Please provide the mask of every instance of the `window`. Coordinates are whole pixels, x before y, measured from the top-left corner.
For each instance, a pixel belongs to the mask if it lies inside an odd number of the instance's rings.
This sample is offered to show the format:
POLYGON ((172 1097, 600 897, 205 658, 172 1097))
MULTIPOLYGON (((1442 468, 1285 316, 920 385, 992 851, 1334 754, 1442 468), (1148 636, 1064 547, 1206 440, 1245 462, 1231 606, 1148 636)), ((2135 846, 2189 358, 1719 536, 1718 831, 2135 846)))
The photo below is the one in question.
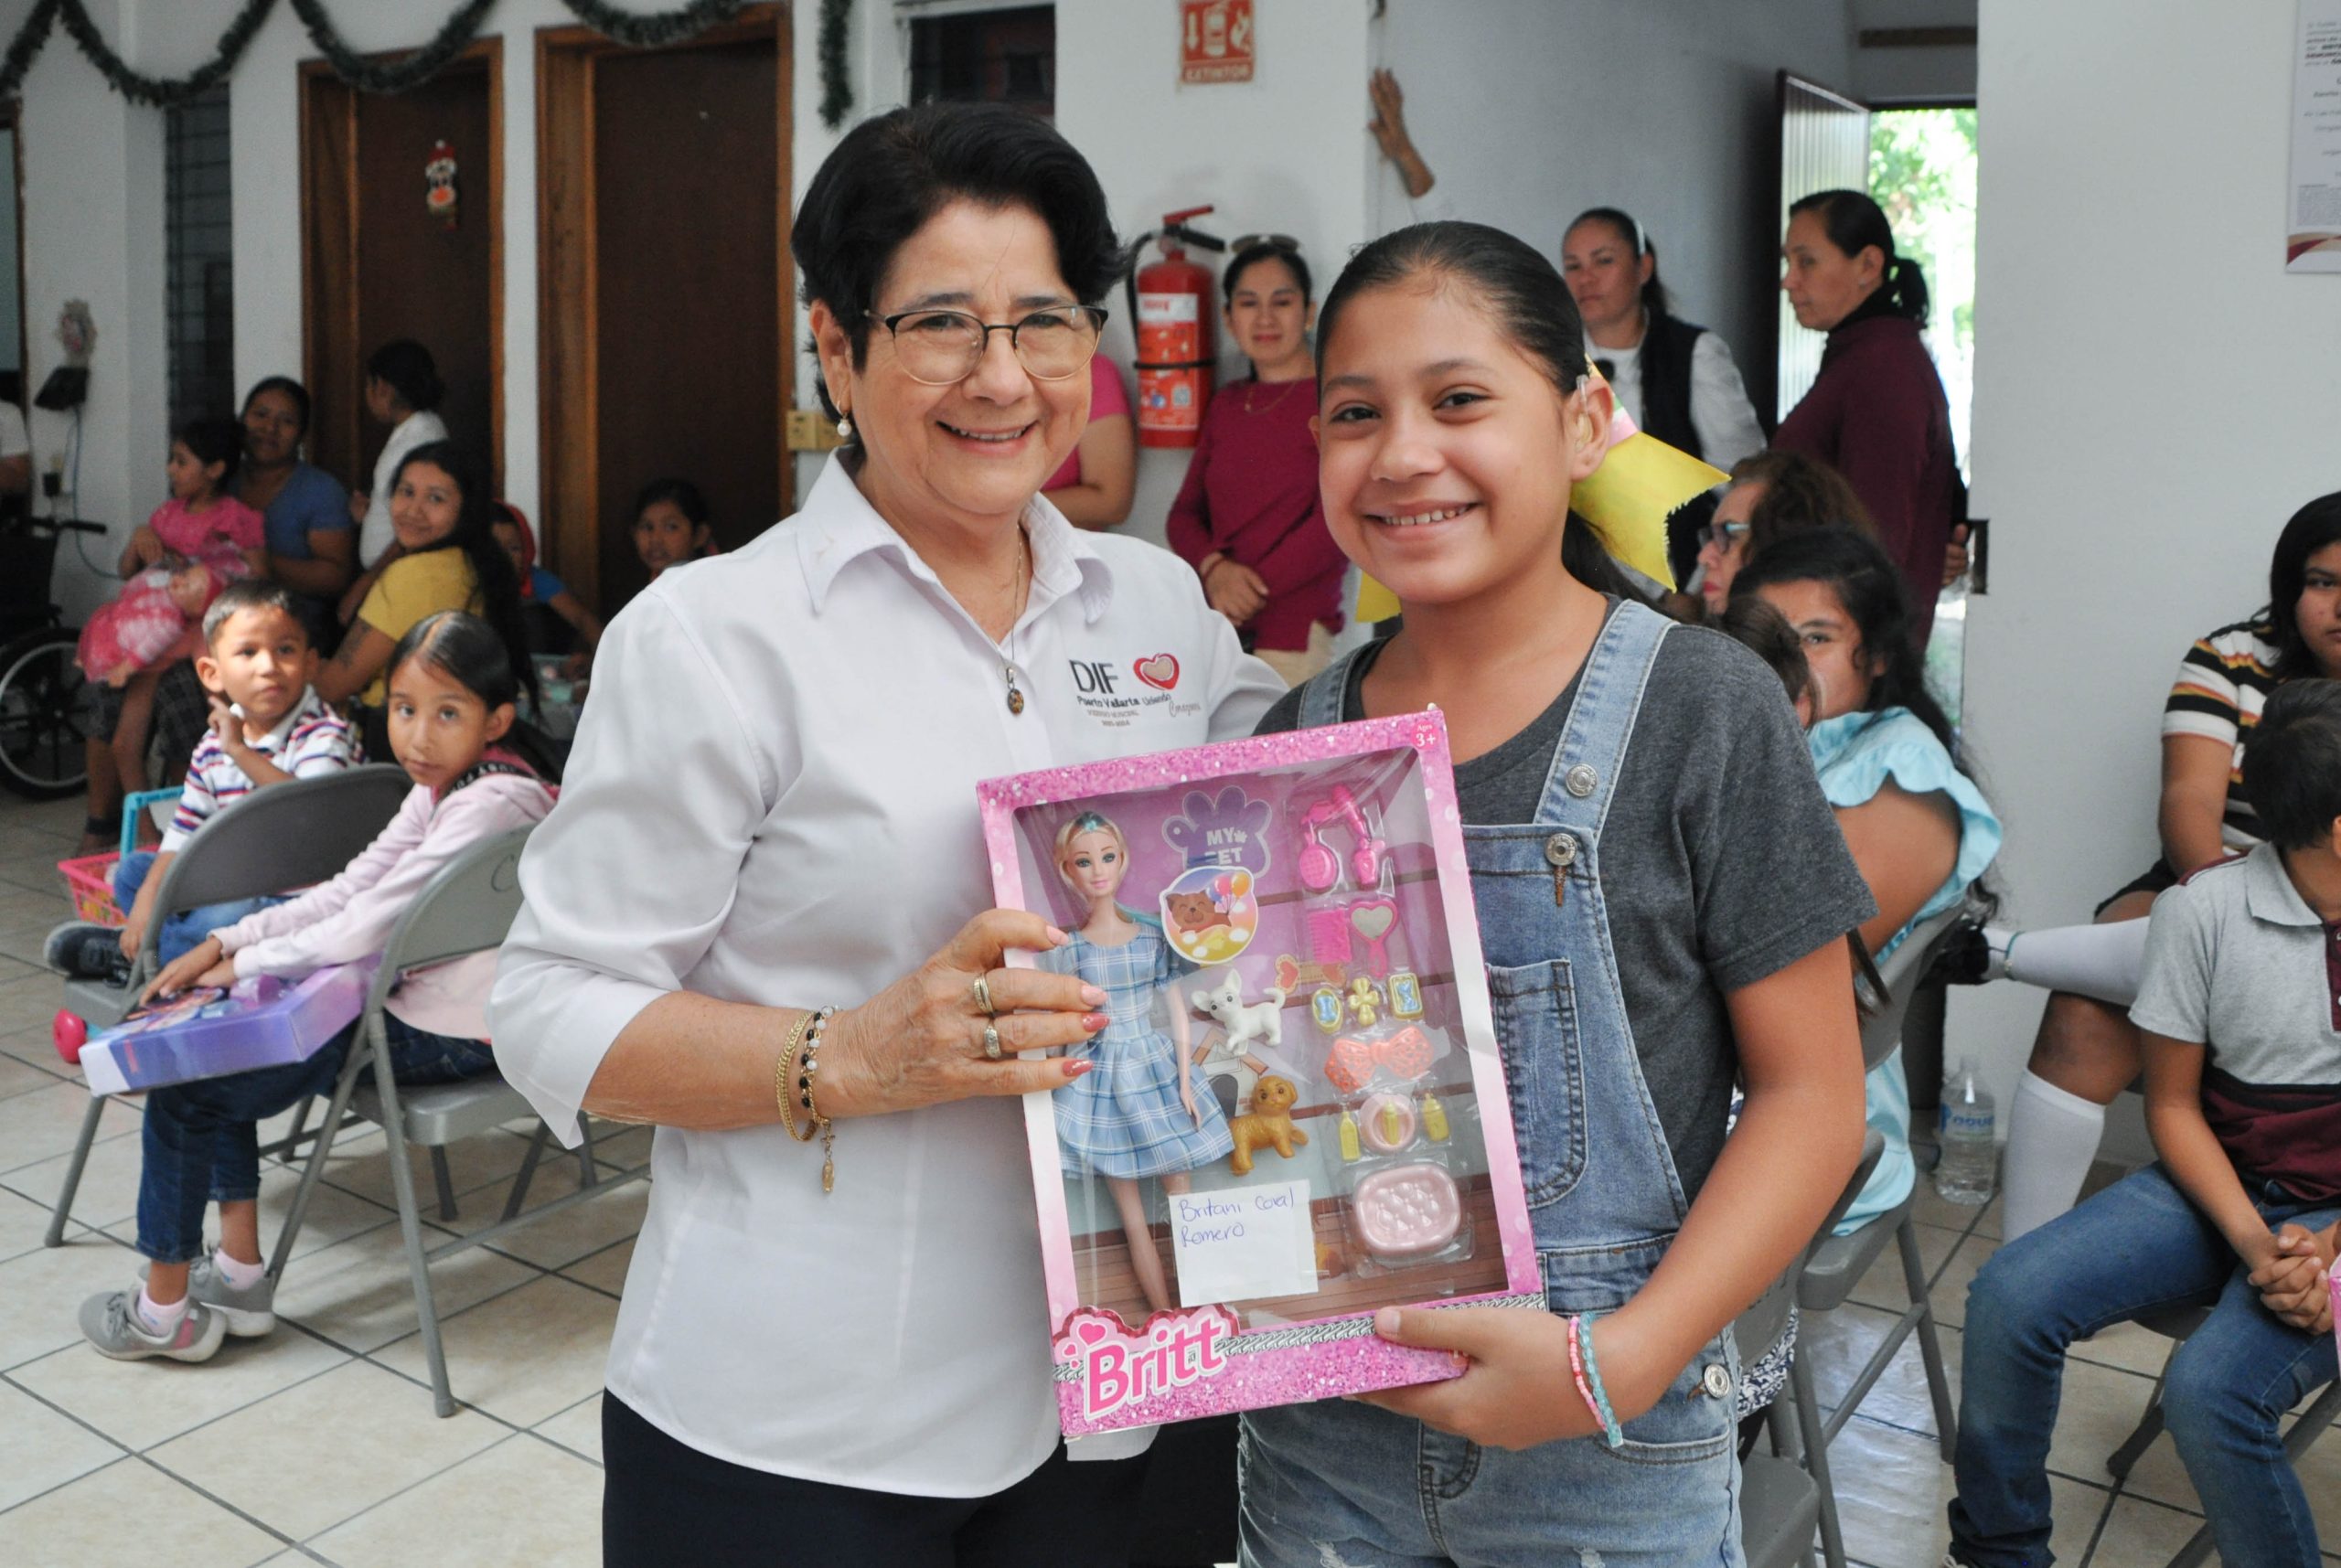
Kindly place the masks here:
POLYGON ((234 412, 229 89, 223 84, 186 103, 166 111, 166 305, 168 321, 168 392, 174 419, 198 412, 234 412))
POLYGON ((911 23, 911 96, 913 102, 941 101, 1007 103, 1046 118, 1053 115, 1055 61, 1053 5, 1043 5, 917 19, 911 23))

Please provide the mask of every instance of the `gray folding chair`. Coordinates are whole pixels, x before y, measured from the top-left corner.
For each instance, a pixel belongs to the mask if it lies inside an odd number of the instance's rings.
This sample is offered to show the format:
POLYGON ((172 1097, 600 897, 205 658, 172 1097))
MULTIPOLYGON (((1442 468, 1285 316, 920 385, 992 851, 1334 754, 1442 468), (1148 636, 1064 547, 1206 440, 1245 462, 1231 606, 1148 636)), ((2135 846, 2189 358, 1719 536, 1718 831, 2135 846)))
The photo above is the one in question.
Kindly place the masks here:
MULTIPOLYGON (((1890 1241, 1897 1247, 1910 1306, 1881 1341, 1831 1415, 1823 1420, 1808 1356, 1796 1356, 1790 1365, 1790 1384, 1805 1440, 1805 1464, 1819 1487, 1822 1543, 1828 1568, 1846 1568, 1826 1450, 1895 1358, 1905 1339, 1916 1332, 1939 1427, 1940 1453, 1947 1463, 1955 1456, 1956 1420, 1912 1215, 1917 1194, 1914 1189, 1897 1208, 1866 1221, 1849 1236, 1823 1233, 1813 1247, 1797 1285, 1797 1307, 1807 1316, 1827 1313, 1842 1305, 1890 1241)), ((1962 912, 1955 907, 1916 926, 1878 970, 1887 992, 1861 1029, 1865 1067, 1873 1070, 1896 1050, 1911 993, 1962 912)))
MULTIPOLYGON (((279 893, 328 880, 342 870, 390 821, 414 784, 401 768, 382 763, 256 790, 205 822, 166 868, 146 933, 125 985, 69 979, 64 986, 65 1006, 95 1029, 119 1023, 160 966, 157 945, 165 917, 189 909, 279 893)), ((59 1247, 105 1103, 92 1095, 59 1195, 45 1244, 59 1247)), ((290 1135, 263 1147, 262 1155, 287 1153, 305 1136, 298 1114, 290 1135)))
MULTIPOLYGON (((2328 1385, 2283 1437, 2282 1445, 2288 1456, 2296 1466, 2314 1442, 2341 1419, 2341 1380, 2328 1385)), ((2136 1429, 2107 1460, 2107 1469, 2118 1481, 2125 1478, 2136 1461, 2165 1430, 2165 1415, 2162 1402, 2169 1364, 2168 1360, 2156 1381, 2148 1408, 2136 1429)), ((2175 1307, 2145 1315, 2137 1320, 2143 1327, 2181 1343, 2208 1318, 2209 1307, 2175 1307)), ((2200 1528, 2170 1561, 2169 1568, 2197 1568, 2210 1558, 2214 1544, 2208 1525, 2200 1528)), ((2173 1344, 2172 1358, 2177 1353, 2177 1343, 2173 1344)))
MULTIPOLYGON (((1823 1443, 1817 1420, 1791 1428, 1777 1399, 1766 1414, 1771 1454, 1749 1456, 1743 1463, 1742 1540, 1748 1568, 1789 1568, 1792 1564, 1810 1564, 1815 1529, 1820 1518, 1823 1482, 1807 1468, 1803 1455, 1823 1443)), ((1884 1152, 1884 1136, 1867 1129, 1861 1160, 1817 1230, 1814 1240, 1771 1286, 1733 1322, 1744 1368, 1766 1352, 1784 1332, 1807 1261, 1833 1228, 1868 1181, 1884 1152)))
POLYGON ((402 974, 500 945, 522 903, 517 868, 529 828, 519 828, 474 845, 441 869, 422 890, 394 928, 369 992, 357 1040, 351 1048, 271 1261, 270 1276, 281 1277, 346 1110, 384 1127, 399 1215, 438 1415, 454 1413, 428 1265, 648 1175, 647 1161, 604 1177, 593 1161, 590 1140, 582 1150, 580 1189, 524 1213, 520 1210, 550 1131, 540 1121, 499 1220, 476 1232, 425 1248, 405 1145, 429 1148, 439 1161, 447 1144, 486 1134, 533 1111, 528 1101, 494 1072, 453 1084, 401 1088, 386 1070, 385 1005, 402 974))

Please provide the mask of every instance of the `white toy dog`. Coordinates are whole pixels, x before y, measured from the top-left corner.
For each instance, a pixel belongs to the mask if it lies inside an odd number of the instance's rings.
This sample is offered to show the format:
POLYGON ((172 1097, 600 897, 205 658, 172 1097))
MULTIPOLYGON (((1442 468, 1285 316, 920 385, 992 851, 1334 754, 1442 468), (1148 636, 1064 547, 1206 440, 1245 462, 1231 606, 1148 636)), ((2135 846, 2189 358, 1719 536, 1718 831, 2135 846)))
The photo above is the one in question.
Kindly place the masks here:
POLYGON ((1269 987, 1267 1000, 1247 1005, 1244 1002, 1242 976, 1231 967, 1218 987, 1211 991, 1192 993, 1192 1007, 1213 1019, 1226 1033, 1226 1048, 1231 1054, 1239 1053, 1245 1045, 1256 1041, 1274 1048, 1281 1045, 1281 1010, 1288 993, 1281 987, 1269 987))

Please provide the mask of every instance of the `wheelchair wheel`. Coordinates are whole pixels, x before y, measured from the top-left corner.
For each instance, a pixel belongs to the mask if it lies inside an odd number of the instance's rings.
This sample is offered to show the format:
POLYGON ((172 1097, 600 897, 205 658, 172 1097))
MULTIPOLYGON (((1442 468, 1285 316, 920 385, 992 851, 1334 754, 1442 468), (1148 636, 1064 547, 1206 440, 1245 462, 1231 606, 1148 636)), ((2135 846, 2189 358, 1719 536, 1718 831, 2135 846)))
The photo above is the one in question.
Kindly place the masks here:
POLYGON ((99 719, 99 689, 84 677, 76 661, 78 636, 71 629, 54 627, 24 635, 0 647, 0 784, 29 799, 56 799, 81 791, 87 780, 85 741, 95 733, 99 719))

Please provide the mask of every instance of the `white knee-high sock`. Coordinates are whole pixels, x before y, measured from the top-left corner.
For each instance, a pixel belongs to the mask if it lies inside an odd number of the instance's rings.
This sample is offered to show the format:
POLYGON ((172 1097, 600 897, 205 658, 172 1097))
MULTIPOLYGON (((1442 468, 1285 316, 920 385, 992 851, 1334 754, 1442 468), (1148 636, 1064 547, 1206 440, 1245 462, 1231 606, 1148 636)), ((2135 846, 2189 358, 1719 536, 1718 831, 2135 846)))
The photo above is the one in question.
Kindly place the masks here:
MULTIPOLYGON (((2004 938, 2003 965, 2008 977, 2052 990, 2075 993, 2124 1008, 2134 1002, 2141 981, 2149 921, 2136 920, 2106 924, 2054 928, 2011 933, 2004 938)), ((1987 940, 2000 933, 1987 931, 1987 940)))
POLYGON ((2008 1242, 2059 1216, 2073 1207, 2098 1150, 2106 1114, 2104 1107, 2026 1072, 2012 1103, 2004 1162, 2003 1237, 2008 1242))

